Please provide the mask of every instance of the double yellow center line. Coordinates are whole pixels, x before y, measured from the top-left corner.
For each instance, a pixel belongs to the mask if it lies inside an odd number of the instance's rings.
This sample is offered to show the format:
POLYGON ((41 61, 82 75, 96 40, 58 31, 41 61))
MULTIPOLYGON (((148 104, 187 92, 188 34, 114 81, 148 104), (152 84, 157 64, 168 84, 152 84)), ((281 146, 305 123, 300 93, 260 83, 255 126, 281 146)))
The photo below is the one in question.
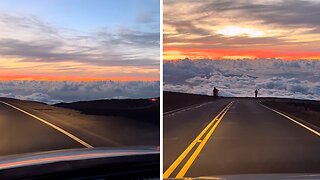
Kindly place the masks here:
POLYGON ((196 148, 192 155, 191 156, 183 166, 175 178, 183 178, 186 173, 207 142, 218 125, 224 116, 230 108, 234 102, 232 101, 205 127, 202 131, 192 142, 184 151, 174 162, 165 172, 163 175, 163 178, 169 178, 169 177, 176 169, 189 153, 196 147, 196 148), (199 143, 200 143, 197 147, 195 146, 199 143))

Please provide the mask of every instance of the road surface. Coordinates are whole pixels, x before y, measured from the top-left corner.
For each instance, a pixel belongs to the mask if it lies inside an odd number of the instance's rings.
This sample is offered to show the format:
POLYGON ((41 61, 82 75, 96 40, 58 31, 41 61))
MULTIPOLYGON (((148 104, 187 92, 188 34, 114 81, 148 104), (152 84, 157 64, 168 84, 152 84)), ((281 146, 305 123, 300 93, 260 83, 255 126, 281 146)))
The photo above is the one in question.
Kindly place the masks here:
POLYGON ((164 178, 198 177, 229 174, 275 173, 320 173, 320 133, 303 125, 293 121, 263 106, 254 99, 220 99, 203 105, 172 113, 164 115, 164 128, 163 132, 164 150, 164 178))
POLYGON ((0 156, 4 155, 8 155, 22 153, 34 152, 54 150, 73 148, 81 148, 85 146, 63 133, 45 123, 40 121, 29 115, 14 108, 9 105, 0 102, 0 135, 1 139, 0 144, 0 156))

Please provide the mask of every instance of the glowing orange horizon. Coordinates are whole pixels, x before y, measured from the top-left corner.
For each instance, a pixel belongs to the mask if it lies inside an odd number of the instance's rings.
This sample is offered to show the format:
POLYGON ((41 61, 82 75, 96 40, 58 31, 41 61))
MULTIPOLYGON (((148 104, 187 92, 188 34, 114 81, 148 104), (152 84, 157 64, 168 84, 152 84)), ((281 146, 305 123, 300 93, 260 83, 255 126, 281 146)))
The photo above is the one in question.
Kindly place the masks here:
POLYGON ((29 80, 48 81, 72 81, 76 82, 79 81, 84 82, 103 81, 118 81, 122 82, 137 81, 159 81, 159 78, 147 77, 142 78, 140 77, 113 77, 109 78, 101 77, 81 77, 71 76, 67 77, 61 76, 62 77, 44 76, 38 76, 18 75, 4 75, 6 76, 0 75, 0 80, 3 81, 25 80, 29 80))
POLYGON ((305 59, 315 59, 320 60, 320 52, 285 52, 268 50, 252 49, 205 49, 189 48, 165 47, 164 45, 164 49, 163 60, 170 60, 183 59, 187 57, 191 59, 254 59, 265 58, 267 59, 274 58, 286 60, 305 59))

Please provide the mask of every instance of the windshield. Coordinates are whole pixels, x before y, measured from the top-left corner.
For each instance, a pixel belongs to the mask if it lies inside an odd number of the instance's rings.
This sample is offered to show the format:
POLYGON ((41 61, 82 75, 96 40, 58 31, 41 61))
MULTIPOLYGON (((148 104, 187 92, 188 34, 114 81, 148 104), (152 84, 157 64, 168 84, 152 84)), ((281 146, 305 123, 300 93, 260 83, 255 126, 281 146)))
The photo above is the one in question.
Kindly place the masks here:
POLYGON ((127 155, 134 154, 137 146, 146 151, 151 148, 159 153, 160 137, 160 77, 159 73, 160 21, 160 1, 135 1, 127 0, 118 2, 99 0, 87 1, 63 0, 45 1, 29 0, 0 1, 0 136, 0 159, 6 156, 15 157, 20 154, 46 152, 70 149, 93 149, 99 147, 110 148, 116 157, 118 149, 126 149, 127 155))
MULTIPOLYGON (((319 35, 319 22, 314 21, 319 15, 320 5, 319 1, 308 0, 304 1, 256 1, 252 0, 244 1, 212 0, 208 1, 164 0, 164 60, 163 64, 164 80, 163 84, 164 94, 163 132, 164 148, 163 174, 164 178, 229 177, 219 175, 279 174, 320 173, 319 165, 320 159, 320 88, 319 75, 320 70, 319 35)), ((244 176, 237 179, 260 179, 259 176, 252 177, 244 176)), ((268 179, 279 178, 279 176, 269 177, 268 179)), ((315 179, 319 176, 309 176, 315 179)), ((289 179, 289 176, 280 178, 289 179)))

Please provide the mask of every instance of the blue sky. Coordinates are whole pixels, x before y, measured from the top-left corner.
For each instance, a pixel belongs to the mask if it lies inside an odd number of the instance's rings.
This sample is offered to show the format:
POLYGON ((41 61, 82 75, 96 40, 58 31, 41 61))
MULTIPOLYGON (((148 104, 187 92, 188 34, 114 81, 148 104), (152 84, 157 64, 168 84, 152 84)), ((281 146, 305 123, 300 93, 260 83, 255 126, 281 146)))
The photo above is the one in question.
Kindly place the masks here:
POLYGON ((88 31, 95 30, 98 28, 113 28, 125 26, 137 29, 149 31, 159 31, 160 13, 160 5, 158 0, 123 0, 119 1, 107 0, 36 0, 10 0, 8 1, 0 1, 0 11, 10 13, 34 15, 48 22, 61 27, 82 31, 88 31), (143 22, 143 16, 148 16, 144 18, 146 22, 143 22), (150 21, 148 26, 146 24, 150 21))
POLYGON ((142 98, 159 96, 160 62, 160 0, 0 0, 0 86, 2 90, 0 96, 39 101, 48 103, 109 98, 142 98))
POLYGON ((92 81, 103 80, 126 81, 159 81, 160 55, 160 0, 123 0, 117 1, 105 0, 11 0, 9 1, 0 1, 0 80, 55 80, 92 81))

